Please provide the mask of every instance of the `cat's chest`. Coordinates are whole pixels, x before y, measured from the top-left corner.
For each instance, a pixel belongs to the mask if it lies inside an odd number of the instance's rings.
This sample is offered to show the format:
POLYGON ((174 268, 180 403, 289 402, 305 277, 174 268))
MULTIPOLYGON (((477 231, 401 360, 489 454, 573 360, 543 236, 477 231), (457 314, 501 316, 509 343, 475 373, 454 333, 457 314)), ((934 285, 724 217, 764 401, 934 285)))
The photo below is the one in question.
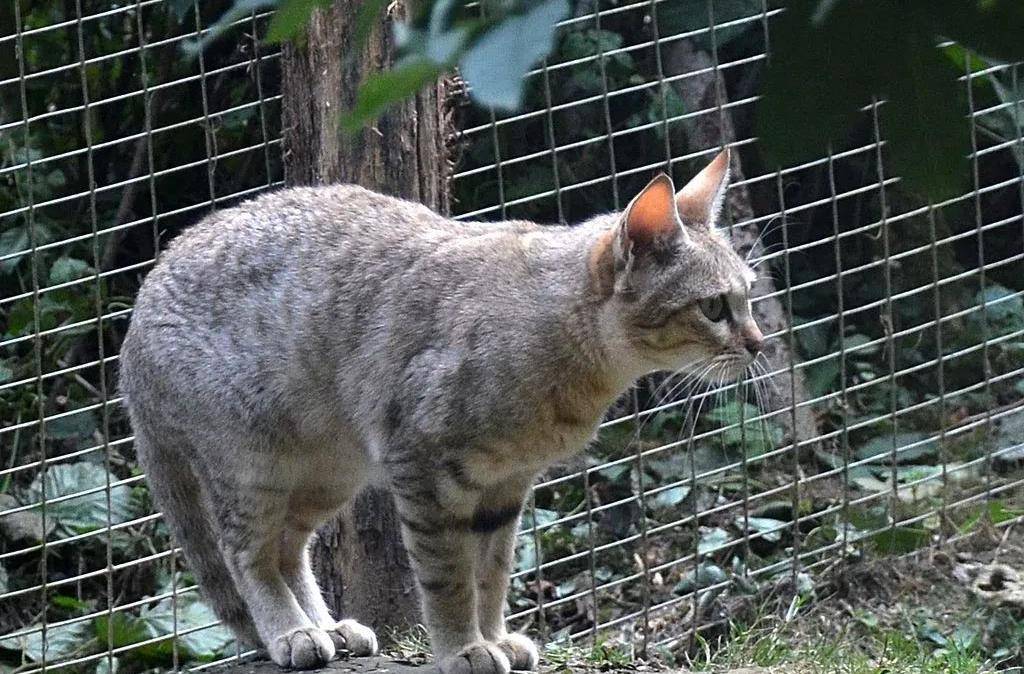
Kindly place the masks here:
POLYGON ((522 424, 517 431, 506 436, 493 438, 468 452, 465 463, 470 474, 483 484, 496 482, 509 476, 542 471, 559 461, 582 451, 595 439, 601 414, 599 410, 580 417, 567 417, 552 405, 544 412, 538 413, 533 419, 522 424))

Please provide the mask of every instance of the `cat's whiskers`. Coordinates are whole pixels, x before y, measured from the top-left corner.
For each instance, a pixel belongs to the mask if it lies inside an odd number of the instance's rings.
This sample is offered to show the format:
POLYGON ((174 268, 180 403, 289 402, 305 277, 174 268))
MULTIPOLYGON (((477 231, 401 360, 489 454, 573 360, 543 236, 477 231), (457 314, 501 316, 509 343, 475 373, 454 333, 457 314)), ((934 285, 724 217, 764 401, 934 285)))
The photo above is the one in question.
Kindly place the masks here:
MULTIPOLYGON (((761 230, 748 250, 745 258, 745 262, 750 263, 750 260, 758 246, 771 231, 772 227, 777 224, 781 226, 782 220, 783 219, 781 215, 776 215, 775 217, 771 218, 761 230)), ((768 249, 766 247, 762 247, 762 254, 768 249)))
POLYGON ((705 400, 709 396, 715 371, 719 364, 714 357, 709 360, 709 364, 702 372, 701 376, 691 383, 687 404, 677 440, 681 441, 688 423, 690 427, 689 432, 688 447, 691 451, 697 422, 705 400))
POLYGON ((761 361, 761 365, 763 372, 763 376, 759 379, 764 385, 766 399, 770 399, 770 392, 780 397, 782 394, 769 369, 770 364, 765 353, 760 353, 757 359, 761 361))
MULTIPOLYGON (((684 394, 694 387, 711 368, 710 359, 703 359, 694 364, 681 368, 671 375, 667 381, 680 374, 686 375, 680 381, 675 384, 660 401, 656 401, 655 408, 659 408, 679 392, 684 394)), ((637 431, 638 436, 652 419, 665 410, 660 410, 648 415, 637 431)))
POLYGON ((698 370, 694 370, 690 371, 669 390, 657 404, 658 407, 669 402, 675 396, 677 392, 690 382, 701 377, 712 365, 702 363, 702 367, 698 370))
POLYGON ((766 373, 760 359, 763 354, 758 354, 748 367, 753 376, 751 380, 754 386, 754 391, 758 413, 759 426, 763 437, 767 438, 771 437, 768 431, 767 421, 765 416, 768 412, 766 400, 767 392, 761 390, 764 383, 760 376, 766 373))
POLYGON ((668 396, 659 401, 658 396, 661 391, 671 384, 674 388, 675 384, 674 380, 681 375, 684 375, 684 379, 703 366, 709 359, 705 358, 699 360, 694 363, 686 365, 670 373, 659 385, 650 396, 657 401, 655 406, 660 406, 671 394, 671 390, 668 396))

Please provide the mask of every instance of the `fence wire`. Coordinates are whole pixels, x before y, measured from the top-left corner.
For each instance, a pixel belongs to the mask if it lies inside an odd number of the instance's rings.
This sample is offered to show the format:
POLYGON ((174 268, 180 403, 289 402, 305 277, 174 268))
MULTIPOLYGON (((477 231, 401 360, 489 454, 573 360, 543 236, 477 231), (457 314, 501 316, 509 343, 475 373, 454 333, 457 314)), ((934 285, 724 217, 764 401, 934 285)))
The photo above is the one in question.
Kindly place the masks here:
MULTIPOLYGON (((508 116, 464 105, 453 190, 458 219, 529 218, 544 222, 572 222, 624 205, 657 170, 667 170, 679 186, 725 145, 739 157, 729 195, 729 234, 762 276, 753 302, 768 334, 770 359, 742 382, 705 387, 655 376, 639 384, 610 410, 597 443, 585 456, 542 475, 523 519, 511 596, 511 625, 529 625, 546 639, 619 639, 645 652, 679 648, 728 620, 728 598, 788 583, 794 592, 812 592, 814 578, 865 555, 896 554, 970 535, 982 515, 1003 526, 1020 520, 1024 448, 1024 265, 1024 90, 1019 66, 966 61, 962 77, 972 142, 965 193, 941 203, 922 203, 887 168, 883 101, 868 101, 850 141, 801 166, 765 167, 750 123, 776 11, 760 0, 735 3, 645 1, 630 3, 582 3, 563 25, 557 51, 528 75, 526 108, 508 116)), ((238 21, 226 38, 188 59, 181 47, 203 36, 224 8, 212 3, 148 0, 120 5, 77 0, 58 7, 12 2, 0 22, 0 492, 0 659, 24 674, 57 668, 101 672, 169 666, 202 668, 240 654, 201 599, 133 463, 132 440, 116 388, 117 350, 130 316, 132 296, 166 240, 210 210, 281 184, 279 53, 261 42, 269 16, 257 12, 238 21)))

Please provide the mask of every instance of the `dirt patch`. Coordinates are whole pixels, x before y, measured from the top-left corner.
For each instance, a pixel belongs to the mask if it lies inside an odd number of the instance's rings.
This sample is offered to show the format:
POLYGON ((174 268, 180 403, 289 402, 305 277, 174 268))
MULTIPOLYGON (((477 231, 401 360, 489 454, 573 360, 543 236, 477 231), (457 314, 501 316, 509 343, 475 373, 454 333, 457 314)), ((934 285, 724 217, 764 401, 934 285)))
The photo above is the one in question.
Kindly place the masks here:
POLYGON ((872 560, 853 565, 839 572, 820 590, 818 599, 786 625, 787 638, 797 643, 815 643, 845 635, 853 639, 888 631, 912 635, 936 648, 970 648, 999 661, 1004 666, 1024 666, 1024 647, 1020 640, 1024 635, 1024 603, 1015 604, 1006 597, 1015 598, 1015 585, 1024 573, 1024 522, 1004 529, 986 528, 968 539, 898 558, 872 560))

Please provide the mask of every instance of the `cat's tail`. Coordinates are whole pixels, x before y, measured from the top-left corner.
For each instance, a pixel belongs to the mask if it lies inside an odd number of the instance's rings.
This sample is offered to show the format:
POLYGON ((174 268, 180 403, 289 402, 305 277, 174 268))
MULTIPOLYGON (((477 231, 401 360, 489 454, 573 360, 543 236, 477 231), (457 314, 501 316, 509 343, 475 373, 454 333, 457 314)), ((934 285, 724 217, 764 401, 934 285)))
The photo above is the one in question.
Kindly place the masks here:
POLYGON ((252 619, 225 563, 212 527, 206 514, 196 475, 179 449, 149 438, 139 424, 135 426, 135 444, 139 459, 146 472, 147 480, 155 500, 170 528, 176 542, 180 545, 206 599, 210 603, 216 614, 234 633, 242 641, 254 647, 262 646, 252 619))

